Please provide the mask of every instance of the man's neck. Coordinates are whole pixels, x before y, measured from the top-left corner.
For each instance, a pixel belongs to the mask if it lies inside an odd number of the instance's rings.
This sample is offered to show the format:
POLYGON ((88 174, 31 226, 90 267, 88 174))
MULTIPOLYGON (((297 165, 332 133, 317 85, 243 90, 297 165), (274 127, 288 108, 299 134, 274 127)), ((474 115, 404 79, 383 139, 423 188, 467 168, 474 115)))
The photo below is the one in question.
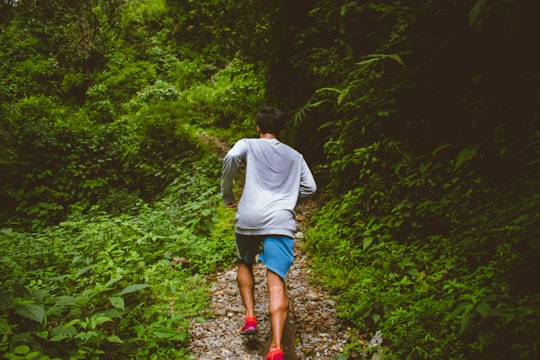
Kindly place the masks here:
POLYGON ((261 139, 276 139, 276 136, 274 134, 270 133, 260 133, 259 136, 261 139))

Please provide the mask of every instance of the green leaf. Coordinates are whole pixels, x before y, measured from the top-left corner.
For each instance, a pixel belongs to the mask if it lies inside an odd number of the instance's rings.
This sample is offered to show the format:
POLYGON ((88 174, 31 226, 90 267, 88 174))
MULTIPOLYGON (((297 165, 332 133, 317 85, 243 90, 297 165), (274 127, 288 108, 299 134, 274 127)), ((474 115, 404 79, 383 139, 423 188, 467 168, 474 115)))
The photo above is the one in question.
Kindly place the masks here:
POLYGON ((122 318, 123 312, 118 308, 113 308, 106 310, 102 313, 106 316, 110 317, 111 319, 118 318, 122 318))
POLYGON ((58 342, 68 338, 71 338, 78 333, 77 329, 74 326, 70 325, 71 321, 70 323, 57 326, 51 329, 50 333, 51 337, 48 341, 54 342, 58 342))
POLYGON ((472 322, 472 317, 471 311, 473 307, 474 306, 470 304, 466 306, 464 315, 463 316, 461 320, 460 329, 460 333, 463 334, 470 326, 472 322))
POLYGON ((42 332, 38 332, 37 331, 36 336, 42 339, 46 340, 48 339, 48 335, 49 335, 48 331, 40 331, 42 332))
POLYGON ((81 276, 87 272, 92 269, 92 266, 86 266, 81 269, 75 274, 73 279, 77 279, 81 276))
POLYGON ((55 304, 51 307, 47 309, 46 314, 48 316, 57 316, 62 314, 68 307, 77 305, 76 304, 76 300, 74 297, 68 296, 59 296, 55 304))
POLYGON ((93 330, 86 332, 81 332, 74 336, 77 338, 84 340, 86 342, 93 337, 96 337, 100 335, 95 331, 91 331, 93 330))
POLYGON ((27 354, 25 357, 26 360, 30 360, 35 358, 40 355, 40 352, 36 351, 34 351, 32 352, 27 354))
POLYGON ((486 0, 478 0, 474 5, 469 13, 469 26, 473 27, 477 22, 478 18, 484 7, 486 2, 486 0))
POLYGON ((113 336, 109 336, 105 339, 107 339, 107 341, 114 343, 124 343, 123 340, 122 340, 116 335, 111 335, 113 336))
POLYGON ((27 304, 21 306, 16 309, 16 313, 31 320, 41 323, 43 323, 43 322, 45 318, 45 310, 42 306, 35 304, 27 304))
POLYGON ((455 169, 457 169, 463 165, 463 164, 476 158, 478 154, 478 151, 480 147, 480 145, 473 145, 465 148, 461 150, 459 154, 458 154, 454 165, 455 169))
POLYGON ((374 238, 370 236, 369 237, 365 237, 362 241, 362 246, 363 250, 365 250, 371 245, 374 240, 374 238))
POLYGON ((203 324, 207 323, 206 319, 205 319, 202 317, 197 317, 193 320, 195 320, 195 322, 202 324, 203 324))
POLYGON ((28 353, 30 350, 30 348, 26 345, 18 345, 14 350, 15 353, 20 355, 24 355, 28 353))
POLYGON ((432 153, 433 157, 435 157, 439 154, 438 153, 447 148, 453 145, 451 144, 446 144, 442 145, 433 150, 432 153))
POLYGON ((119 281, 123 279, 123 276, 120 276, 109 280, 105 285, 104 287, 107 289, 111 287, 111 285, 112 285, 119 281))
POLYGON ((117 308, 124 310, 125 310, 125 303, 123 298, 119 297, 113 297, 109 298, 109 300, 114 307, 117 308))
POLYGON ((491 308, 489 304, 485 302, 481 302, 481 303, 477 305, 476 310, 481 316, 485 318, 485 317, 489 316, 491 312, 491 308))
POLYGON ((120 293, 120 295, 122 295, 134 292, 147 288, 150 285, 146 284, 133 284, 135 285, 131 285, 123 289, 120 293))
POLYGON ((177 335, 177 331, 165 327, 161 327, 160 329, 153 332, 154 335, 159 338, 168 338, 177 335))
POLYGON ((91 327, 92 329, 96 329, 98 326, 103 324, 104 323, 113 321, 110 317, 106 316, 102 313, 98 313, 91 316, 91 327))
POLYGON ((0 233, 10 236, 13 235, 13 229, 11 228, 2 228, 1 230, 0 228, 0 233))

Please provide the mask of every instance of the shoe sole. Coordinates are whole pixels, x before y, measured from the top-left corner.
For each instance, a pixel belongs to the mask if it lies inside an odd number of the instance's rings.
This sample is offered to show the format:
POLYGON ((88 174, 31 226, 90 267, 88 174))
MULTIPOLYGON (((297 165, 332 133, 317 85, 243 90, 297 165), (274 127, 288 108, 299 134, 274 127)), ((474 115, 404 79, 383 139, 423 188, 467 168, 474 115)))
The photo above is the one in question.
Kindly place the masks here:
POLYGON ((242 335, 254 335, 258 333, 258 330, 256 329, 249 329, 247 330, 239 333, 242 335))

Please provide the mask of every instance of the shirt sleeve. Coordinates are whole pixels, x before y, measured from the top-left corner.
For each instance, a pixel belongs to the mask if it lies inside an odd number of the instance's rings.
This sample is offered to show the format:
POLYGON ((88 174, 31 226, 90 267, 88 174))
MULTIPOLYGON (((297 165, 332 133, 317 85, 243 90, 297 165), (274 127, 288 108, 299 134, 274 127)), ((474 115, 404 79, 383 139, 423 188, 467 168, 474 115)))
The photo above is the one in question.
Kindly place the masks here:
POLYGON ((314 193, 317 189, 316 183, 313 176, 311 171, 305 160, 302 157, 301 174, 300 188, 299 197, 304 198, 314 193))
POLYGON ((234 178, 239 168, 241 163, 245 161, 247 147, 244 140, 239 140, 229 151, 226 155, 223 160, 221 183, 221 191, 223 202, 226 205, 232 204, 236 202, 236 198, 233 191, 234 178))

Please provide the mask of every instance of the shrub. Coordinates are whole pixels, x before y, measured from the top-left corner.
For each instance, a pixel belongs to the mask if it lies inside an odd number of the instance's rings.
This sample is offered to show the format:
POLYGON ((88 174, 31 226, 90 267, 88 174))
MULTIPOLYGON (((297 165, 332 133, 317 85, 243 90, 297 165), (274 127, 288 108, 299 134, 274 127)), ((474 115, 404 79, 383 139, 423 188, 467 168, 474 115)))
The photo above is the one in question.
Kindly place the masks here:
MULTIPOLYGON (((531 359, 537 357, 538 331, 532 324, 539 321, 538 287, 532 279, 539 273, 535 266, 539 248, 534 225, 539 220, 532 207, 538 205, 538 195, 528 185, 531 177, 523 174, 511 186, 498 187, 475 168, 479 153, 468 148, 447 146, 437 149, 429 160, 419 156, 415 157, 401 144, 382 142, 356 150, 346 158, 334 162, 331 167, 339 173, 345 163, 357 173, 358 185, 325 205, 316 216, 313 229, 308 235, 307 249, 314 254, 316 267, 324 276, 322 281, 338 296, 340 314, 361 329, 374 333, 377 329, 383 333, 385 357, 394 359, 513 358, 517 352, 521 358, 531 359), (397 154, 409 154, 395 161, 397 154)), ((351 352, 368 349, 366 338, 357 338, 351 346, 351 352)), ((534 170, 530 166, 525 172, 534 170)))
POLYGON ((89 214, 75 213, 66 221, 37 233, 22 233, 5 227, 0 233, 0 240, 3 250, 0 265, 2 291, 0 295, 0 348, 3 353, 14 358, 32 353, 47 358, 138 357, 187 358, 186 344, 189 339, 188 324, 206 309, 207 290, 203 275, 215 270, 220 263, 231 261, 234 255, 233 241, 225 243, 220 234, 232 221, 231 215, 215 210, 220 202, 219 192, 218 157, 209 157, 201 161, 182 164, 181 176, 172 183, 164 197, 152 205, 139 202, 137 216, 126 215, 112 216, 94 208, 89 214), (214 231, 214 225, 217 221, 223 224, 214 231))

